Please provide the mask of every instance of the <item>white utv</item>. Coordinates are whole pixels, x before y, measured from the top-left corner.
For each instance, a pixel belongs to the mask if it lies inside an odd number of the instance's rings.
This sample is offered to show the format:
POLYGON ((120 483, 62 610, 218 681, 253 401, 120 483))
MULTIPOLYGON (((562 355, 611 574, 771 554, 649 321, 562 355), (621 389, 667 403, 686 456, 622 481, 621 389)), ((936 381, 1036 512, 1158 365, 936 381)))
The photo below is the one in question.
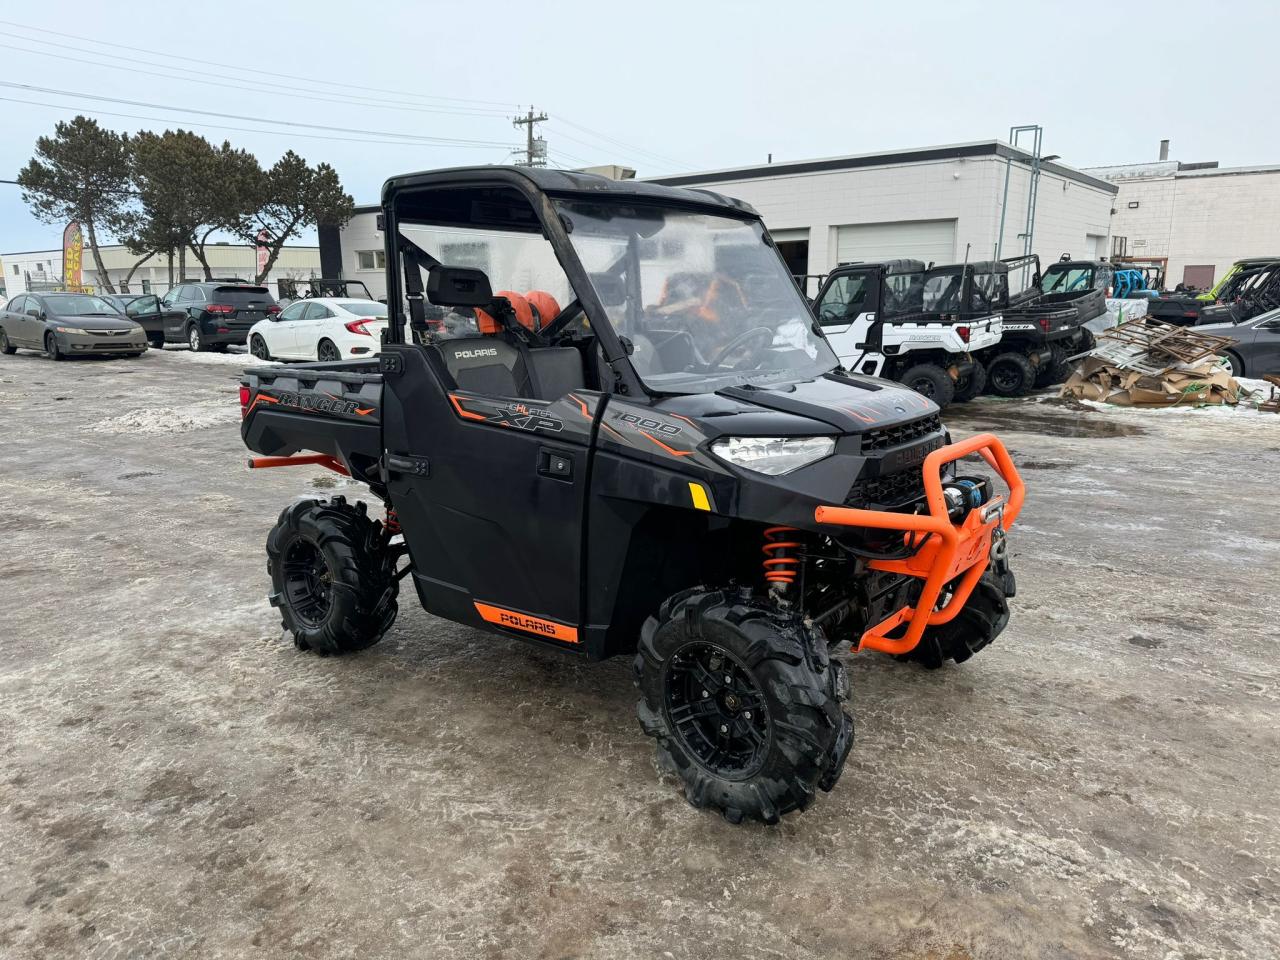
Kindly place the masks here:
POLYGON ((941 407, 975 398, 986 386, 986 370, 972 355, 1000 343, 1002 335, 1002 317, 987 310, 991 301, 975 278, 973 265, 955 265, 927 268, 922 261, 902 259, 888 261, 841 264, 826 277, 814 302, 814 311, 825 335, 847 370, 896 380, 933 400, 941 407))

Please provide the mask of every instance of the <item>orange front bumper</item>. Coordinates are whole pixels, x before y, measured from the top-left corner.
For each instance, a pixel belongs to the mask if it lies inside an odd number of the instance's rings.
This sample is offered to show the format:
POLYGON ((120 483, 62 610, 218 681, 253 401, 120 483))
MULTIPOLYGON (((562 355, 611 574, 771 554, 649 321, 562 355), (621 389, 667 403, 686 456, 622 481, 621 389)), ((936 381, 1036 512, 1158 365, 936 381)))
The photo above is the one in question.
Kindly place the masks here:
POLYGON ((865 631, 855 649, 867 648, 894 654, 908 653, 917 646, 927 626, 947 623, 961 611, 990 562, 993 534, 997 527, 1007 531, 1021 510, 1026 489, 1003 444, 992 434, 980 434, 933 451, 926 458, 922 467, 928 514, 907 514, 829 506, 817 506, 814 519, 821 524, 904 531, 904 541, 923 534, 926 538, 914 555, 904 560, 870 560, 870 568, 906 574, 925 581, 916 605, 905 607, 865 631), (1009 488, 1007 502, 997 497, 984 506, 971 510, 959 525, 950 521, 942 489, 941 468, 946 464, 976 452, 982 456, 1009 488), (959 581, 944 606, 936 605, 944 588, 959 577, 959 581), (905 635, 894 639, 887 635, 906 623, 905 635))

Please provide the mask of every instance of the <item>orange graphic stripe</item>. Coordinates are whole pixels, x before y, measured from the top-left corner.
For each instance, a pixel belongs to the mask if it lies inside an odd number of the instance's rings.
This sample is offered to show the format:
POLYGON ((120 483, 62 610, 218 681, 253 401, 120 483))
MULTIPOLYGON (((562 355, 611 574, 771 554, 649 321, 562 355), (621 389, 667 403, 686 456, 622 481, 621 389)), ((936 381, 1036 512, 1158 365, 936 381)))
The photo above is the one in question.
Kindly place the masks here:
POLYGON ((581 410, 581 414, 590 421, 591 417, 587 404, 575 395, 571 393, 567 394, 567 398, 578 404, 581 410))
POLYGON ((641 429, 640 433, 673 456, 680 457, 692 455, 693 451, 681 451, 674 449, 655 437, 641 429))
POLYGON ((550 639, 575 644, 580 642, 577 628, 550 620, 474 601, 474 605, 483 620, 493 624, 550 639))
POLYGON ((462 407, 458 398, 454 394, 449 394, 449 398, 457 412, 462 418, 471 420, 482 421, 487 418, 483 415, 468 411, 462 407))

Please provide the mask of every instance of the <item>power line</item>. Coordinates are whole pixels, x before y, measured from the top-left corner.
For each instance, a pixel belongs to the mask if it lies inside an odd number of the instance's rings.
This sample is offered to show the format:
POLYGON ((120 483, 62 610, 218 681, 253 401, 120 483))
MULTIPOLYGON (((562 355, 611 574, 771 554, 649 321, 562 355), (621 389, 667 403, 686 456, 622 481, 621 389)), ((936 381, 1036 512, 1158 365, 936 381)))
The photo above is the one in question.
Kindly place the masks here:
MULTIPOLYGON (((435 100, 449 102, 481 104, 497 107, 508 108, 519 105, 512 102, 485 100, 428 95, 400 90, 365 86, 313 77, 295 75, 298 80, 325 85, 388 94, 398 97, 409 97, 422 100, 435 100)), ((124 50, 128 51, 133 57, 138 55, 137 47, 48 29, 0 19, 0 25, 18 28, 33 33, 41 33, 124 50)), ((188 58, 158 51, 147 51, 148 56, 175 60, 185 63, 189 62, 188 58)))
POLYGON ((458 138, 444 138, 384 131, 339 127, 257 117, 203 110, 189 107, 174 107, 166 105, 42 87, 9 81, 0 80, 0 87, 19 89, 38 93, 77 98, 180 113, 185 113, 296 128, 365 135, 374 137, 397 138, 410 142, 445 144, 460 144, 480 146, 504 146, 500 141, 486 141, 458 138))
MULTIPOLYGON (((259 129, 184 120, 180 121, 169 119, 108 111, 92 108, 96 115, 168 124, 180 122, 186 126, 228 131, 291 137, 336 142, 423 147, 427 146, 469 149, 489 149, 507 144, 475 141, 453 143, 445 142, 426 144, 403 140, 384 140, 348 137, 337 137, 279 130, 259 129)), ((85 108, 67 105, 0 97, 0 102, 9 102, 33 106, 48 107, 61 111, 74 112, 85 108)))
MULTIPOLYGON (((33 50, 0 42, 0 47, 37 56, 48 57, 63 61, 68 61, 165 79, 256 93, 273 92, 270 88, 275 88, 289 96, 323 102, 424 113, 492 118, 506 117, 506 112, 494 109, 472 110, 448 107, 415 106, 367 97, 334 97, 307 92, 302 88, 265 81, 253 85, 146 70, 134 66, 101 62, 49 51, 33 50)), ((83 53, 97 54, 64 44, 50 44, 83 53)), ((48 41, 32 40, 28 42, 51 43, 48 41)))
POLYGON ((561 115, 557 115, 557 121, 565 124, 605 142, 610 143, 628 150, 634 153, 642 154, 681 167, 692 169, 687 163, 616 139, 591 129, 567 119, 561 115))

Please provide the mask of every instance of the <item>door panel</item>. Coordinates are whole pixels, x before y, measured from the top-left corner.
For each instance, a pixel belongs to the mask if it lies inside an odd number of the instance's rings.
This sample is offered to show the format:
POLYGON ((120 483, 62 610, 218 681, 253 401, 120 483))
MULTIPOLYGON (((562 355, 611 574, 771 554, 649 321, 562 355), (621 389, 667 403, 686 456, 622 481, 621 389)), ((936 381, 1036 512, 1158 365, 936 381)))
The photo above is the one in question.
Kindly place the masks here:
POLYGON ((269 350, 274 356, 290 359, 305 359, 299 350, 297 329, 304 323, 301 319, 307 305, 301 300, 286 307, 278 316, 277 320, 271 324, 267 338, 269 350))
POLYGON ((955 259, 955 220, 925 220, 891 223, 857 224, 837 227, 837 262, 870 261, 904 258, 939 263, 949 263, 955 259))
POLYGON ((383 425, 389 461, 427 465, 426 472, 392 472, 388 490, 412 551, 417 587, 426 609, 459 622, 494 625, 512 634, 582 650, 581 623, 580 551, 593 410, 599 394, 581 390, 555 403, 447 392, 425 346, 390 344, 383 347, 384 365, 402 365, 403 374, 385 374, 383 425))

